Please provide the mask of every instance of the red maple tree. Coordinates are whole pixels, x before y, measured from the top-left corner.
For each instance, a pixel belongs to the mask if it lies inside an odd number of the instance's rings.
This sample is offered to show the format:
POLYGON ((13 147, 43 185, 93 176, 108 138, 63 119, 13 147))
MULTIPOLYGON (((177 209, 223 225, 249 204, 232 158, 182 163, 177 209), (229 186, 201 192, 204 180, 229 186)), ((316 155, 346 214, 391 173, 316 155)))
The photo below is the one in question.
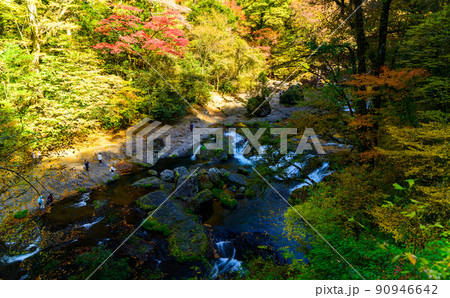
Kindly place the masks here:
POLYGON ((115 4, 115 13, 100 21, 98 26, 95 31, 111 38, 112 42, 102 42, 93 46, 94 49, 102 50, 103 53, 118 54, 124 52, 136 54, 135 50, 132 49, 135 44, 139 49, 151 51, 161 55, 166 55, 171 54, 182 57, 184 53, 184 49, 188 43, 188 39, 184 38, 184 31, 180 28, 180 24, 178 18, 179 13, 170 9, 159 16, 152 16, 150 20, 143 20, 142 14, 143 10, 134 6, 115 4))

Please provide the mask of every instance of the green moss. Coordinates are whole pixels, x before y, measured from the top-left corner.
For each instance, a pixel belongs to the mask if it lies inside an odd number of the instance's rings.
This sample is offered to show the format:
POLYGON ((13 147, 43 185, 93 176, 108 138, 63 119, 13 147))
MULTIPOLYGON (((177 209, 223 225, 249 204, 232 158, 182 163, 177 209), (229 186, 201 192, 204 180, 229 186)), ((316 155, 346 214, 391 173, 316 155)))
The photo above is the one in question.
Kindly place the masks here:
POLYGON ((149 218, 144 222, 142 226, 145 230, 149 231, 153 231, 162 233, 164 236, 165 237, 169 236, 171 233, 171 231, 166 224, 160 223, 157 219, 153 218, 149 218))
POLYGON ((25 218, 27 216, 28 212, 28 211, 26 208, 25 210, 19 211, 14 214, 14 218, 19 219, 25 218))
POLYGON ((189 241, 189 240, 174 234, 169 239, 169 251, 172 256, 176 258, 179 262, 196 261, 200 261, 204 259, 207 252, 209 248, 208 238, 204 232, 196 231, 196 233, 189 234, 193 237, 190 238, 191 244, 188 244, 188 247, 195 248, 196 252, 189 250, 183 248, 187 245, 182 241, 189 241))
POLYGON ((143 203, 141 200, 137 200, 136 202, 140 209, 147 211, 151 211, 156 209, 159 206, 155 205, 152 205, 143 203))
POLYGON ((251 188, 247 188, 245 191, 245 196, 249 199, 251 199, 255 197, 256 196, 256 192, 252 189, 251 188))
POLYGON ((222 204, 225 208, 233 209, 236 208, 237 204, 237 201, 232 197, 228 194, 223 191, 223 190, 215 188, 212 192, 213 192, 214 198, 219 199, 222 204))
POLYGON ((83 187, 80 187, 76 188, 77 191, 81 193, 83 193, 87 192, 87 189, 83 187))
POLYGON ((220 201, 224 207, 231 209, 232 209, 236 208, 237 204, 237 201, 229 195, 225 193, 223 193, 222 198, 221 196, 220 201))

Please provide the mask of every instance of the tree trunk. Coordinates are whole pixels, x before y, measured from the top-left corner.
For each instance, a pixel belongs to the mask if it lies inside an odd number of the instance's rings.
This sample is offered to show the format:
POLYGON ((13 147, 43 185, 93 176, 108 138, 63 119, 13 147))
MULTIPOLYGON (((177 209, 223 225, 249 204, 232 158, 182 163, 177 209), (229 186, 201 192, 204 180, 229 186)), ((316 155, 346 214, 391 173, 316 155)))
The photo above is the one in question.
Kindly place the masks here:
POLYGON ((40 36, 39 25, 37 21, 37 8, 35 2, 31 0, 32 1, 27 1, 27 7, 29 14, 29 20, 28 18, 30 28, 31 30, 32 52, 33 57, 33 63, 34 67, 37 72, 39 71, 39 62, 41 46, 40 43, 40 36))
MULTIPOLYGON (((357 64, 357 73, 360 74, 367 72, 366 61, 366 52, 368 47, 364 29, 364 16, 362 6, 363 0, 351 0, 350 5, 352 12, 355 11, 353 18, 350 23, 354 33, 357 46, 356 56, 357 64)), ((358 114, 363 115, 367 114, 366 102, 363 100, 355 100, 355 112, 358 114)))
MULTIPOLYGON (((386 49, 388 30, 389 17, 390 7, 392 0, 382 0, 382 8, 380 17, 379 32, 379 39, 378 50, 376 59, 375 64, 375 75, 379 75, 381 71, 382 66, 384 66, 386 58, 386 49)), ((381 97, 377 96, 373 101, 374 106, 375 110, 379 110, 381 107, 381 97)))

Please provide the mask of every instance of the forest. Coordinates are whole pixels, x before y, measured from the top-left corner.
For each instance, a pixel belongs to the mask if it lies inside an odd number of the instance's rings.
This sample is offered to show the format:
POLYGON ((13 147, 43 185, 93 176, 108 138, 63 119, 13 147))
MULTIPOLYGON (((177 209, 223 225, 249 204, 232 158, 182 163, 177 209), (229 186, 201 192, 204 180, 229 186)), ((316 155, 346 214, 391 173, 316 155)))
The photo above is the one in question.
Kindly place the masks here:
MULTIPOLYGON (((398 279, 450 279, 450 128, 449 124, 450 4, 444 0, 1 0, 0 11, 0 279, 17 279, 27 273, 27 279, 260 279, 398 279), (145 117, 174 127, 195 125, 234 128, 240 135, 266 128, 259 138, 267 152, 260 160, 253 149, 241 156, 247 163, 219 150, 208 152, 203 145, 196 156, 177 154, 161 158, 154 166, 123 159, 114 165, 121 174, 108 182, 68 186, 70 191, 56 193, 57 204, 41 212, 34 201, 53 186, 37 173, 36 151, 45 160, 80 147, 93 136, 121 134, 145 117), (258 206, 272 190, 282 206, 271 219, 282 229, 226 226, 237 215, 245 217, 248 206, 258 206), (268 133, 269 129, 290 128, 299 132, 288 139, 289 152, 293 151, 305 128, 313 128, 328 154, 302 154, 289 158, 278 149, 279 138, 268 133), (69 201, 90 194, 89 215, 74 219, 65 211, 69 201), (180 223, 170 223, 170 215, 152 195, 158 192, 173 195, 178 197, 171 200, 180 223), (83 232, 89 218, 109 228, 108 237, 90 238, 95 226, 83 232), (131 201, 121 204, 106 196, 109 189, 127 189, 131 201), (196 192, 191 195, 176 192, 194 173, 196 192), (215 118, 209 107, 216 102, 222 123, 207 124, 199 114, 215 118), (121 173, 121 163, 134 164, 131 177, 121 173), (232 238, 235 247, 232 257, 222 244, 232 238), (127 244, 121 243, 134 228, 147 231, 135 234, 127 244), (227 111, 224 106, 232 100, 243 109, 227 111), (119 246, 125 245, 106 264, 101 263, 119 246), (147 179, 141 188, 128 177, 147 179), (153 265, 154 259, 167 260, 167 265, 153 265), (320 181, 312 178, 317 169, 322 169, 320 181), (23 249, 32 244, 40 248, 32 252, 23 249), (172 179, 162 175, 174 167, 172 179), (83 245, 73 246, 74 239, 83 239, 83 245), (202 164, 198 173, 189 166, 202 164), (228 263, 219 263, 224 254, 228 263), (256 244, 244 237, 255 237, 256 244)), ((91 175, 96 175, 96 158, 91 163, 91 175)))

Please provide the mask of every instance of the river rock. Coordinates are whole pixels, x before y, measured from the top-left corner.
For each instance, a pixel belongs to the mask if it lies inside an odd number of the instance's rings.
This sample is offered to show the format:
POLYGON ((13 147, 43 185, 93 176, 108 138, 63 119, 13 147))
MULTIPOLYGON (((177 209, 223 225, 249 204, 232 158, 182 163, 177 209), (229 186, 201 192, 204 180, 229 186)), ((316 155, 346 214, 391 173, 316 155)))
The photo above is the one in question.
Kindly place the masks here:
POLYGON ((211 190, 207 189, 205 189, 197 194, 193 199, 189 201, 188 206, 189 204, 190 209, 196 213, 198 213, 205 207, 204 205, 213 201, 214 196, 211 190))
POLYGON ((163 182, 163 181, 156 177, 148 177, 146 178, 145 178, 133 183, 132 186, 135 187, 140 187, 153 188, 158 189, 163 182))
POLYGON ((174 182, 174 180, 175 176, 174 171, 170 170, 171 169, 166 169, 160 173, 160 176, 163 181, 170 182, 174 182))
POLYGON ((189 175, 189 171, 186 167, 182 166, 183 167, 178 167, 174 169, 175 177, 182 177, 186 175, 189 175))
POLYGON ((156 209, 159 206, 166 200, 168 196, 167 192, 163 191, 156 191, 143 196, 137 199, 136 202, 140 209, 147 210, 147 211, 156 209))
POLYGON ((228 180, 233 183, 242 186, 246 186, 247 184, 247 182, 245 176, 241 174, 233 174, 235 173, 228 175, 228 180))
POLYGON ((205 173, 200 176, 198 176, 198 185, 200 190, 211 189, 215 186, 214 185, 212 181, 210 181, 210 177, 209 175, 205 173))
POLYGON ((191 215, 184 212, 184 208, 178 201, 169 200, 155 213, 154 217, 160 222, 167 225, 171 231, 171 234, 169 238, 169 253, 180 262, 199 260, 206 256, 207 258, 210 250, 209 240, 206 234, 204 226, 199 221, 197 216, 191 215))
POLYGON ((220 169, 221 177, 224 178, 228 177, 230 174, 230 172, 225 169, 220 169))
POLYGON ((177 185, 176 189, 177 189, 173 196, 175 197, 173 198, 179 198, 183 200, 184 201, 188 201, 193 198, 195 197, 199 190, 197 178, 198 177, 192 176, 188 178, 188 176, 183 176, 178 179, 177 185))
POLYGON ((215 168, 211 168, 208 170, 208 174, 211 181, 214 185, 218 185, 220 183, 221 179, 221 174, 219 169, 215 168))
POLYGON ((243 186, 239 188, 239 193, 245 193, 245 189, 246 191, 245 186, 244 188, 243 186))
POLYGON ((149 175, 153 176, 157 176, 158 175, 157 171, 151 169, 149 170, 148 171, 149 175))

